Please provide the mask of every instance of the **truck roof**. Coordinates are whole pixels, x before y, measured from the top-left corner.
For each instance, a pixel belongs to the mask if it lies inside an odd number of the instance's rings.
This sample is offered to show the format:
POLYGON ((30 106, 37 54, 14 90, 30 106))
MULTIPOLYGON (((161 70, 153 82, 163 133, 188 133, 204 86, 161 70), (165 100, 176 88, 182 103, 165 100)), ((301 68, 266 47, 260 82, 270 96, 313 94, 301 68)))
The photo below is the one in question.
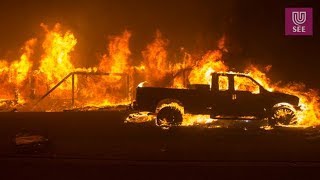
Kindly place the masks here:
POLYGON ((216 75, 214 74, 221 75, 234 75, 247 76, 251 76, 249 74, 245 73, 234 72, 230 71, 231 72, 214 72, 210 75, 216 75))

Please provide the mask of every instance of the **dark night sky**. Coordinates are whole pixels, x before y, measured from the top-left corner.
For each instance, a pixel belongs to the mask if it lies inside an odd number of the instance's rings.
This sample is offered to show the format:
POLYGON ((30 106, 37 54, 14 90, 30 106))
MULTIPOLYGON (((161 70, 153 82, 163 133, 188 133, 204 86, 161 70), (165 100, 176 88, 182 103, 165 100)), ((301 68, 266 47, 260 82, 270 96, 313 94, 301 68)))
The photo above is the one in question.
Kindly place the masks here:
POLYGON ((40 23, 52 24, 59 22, 71 29, 76 35, 79 42, 76 51, 81 59, 88 64, 95 59, 98 52, 102 52, 106 44, 106 40, 109 35, 117 34, 126 29, 133 31, 132 50, 135 55, 139 54, 145 45, 150 42, 155 31, 159 28, 170 41, 170 49, 177 49, 182 46, 193 50, 213 48, 217 39, 226 33, 230 50, 225 60, 230 66, 239 69, 251 62, 263 65, 273 64, 273 70, 269 73, 274 80, 297 81, 302 81, 311 87, 320 88, 320 81, 318 74, 318 70, 320 58, 319 3, 315 0, 258 0, 251 1, 229 0, 222 1, 206 0, 85 0, 81 1, 67 0, 11 0, 1 1, 0 10, 1 25, 0 32, 0 57, 6 57, 22 46, 23 42, 41 32, 40 23), (314 7, 314 37, 284 37, 284 7, 299 7, 314 7))

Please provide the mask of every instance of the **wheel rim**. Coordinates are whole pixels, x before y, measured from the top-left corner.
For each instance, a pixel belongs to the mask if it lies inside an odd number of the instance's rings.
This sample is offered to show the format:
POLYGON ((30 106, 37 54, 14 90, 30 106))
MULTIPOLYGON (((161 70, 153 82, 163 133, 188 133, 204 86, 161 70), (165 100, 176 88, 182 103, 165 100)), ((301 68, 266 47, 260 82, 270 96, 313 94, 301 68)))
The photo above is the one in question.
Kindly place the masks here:
POLYGON ((288 108, 278 108, 274 111, 272 119, 276 120, 276 124, 277 123, 281 125, 289 125, 294 123, 295 121, 294 122, 295 116, 295 112, 292 110, 288 108))
POLYGON ((168 108, 161 110, 158 115, 157 120, 157 124, 161 126, 165 126, 178 125, 182 122, 182 116, 180 112, 181 111, 170 109, 171 108, 168 108))

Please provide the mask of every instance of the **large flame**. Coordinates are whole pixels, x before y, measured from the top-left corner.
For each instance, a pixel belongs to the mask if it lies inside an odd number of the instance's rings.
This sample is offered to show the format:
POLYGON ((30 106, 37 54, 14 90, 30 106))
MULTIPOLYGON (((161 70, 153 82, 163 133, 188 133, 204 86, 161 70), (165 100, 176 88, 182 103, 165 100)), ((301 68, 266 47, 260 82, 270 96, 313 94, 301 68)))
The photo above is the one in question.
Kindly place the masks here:
POLYGON ((21 104, 24 100, 24 97, 20 97, 20 91, 21 93, 23 89, 22 89, 25 85, 28 78, 28 74, 31 69, 33 64, 31 60, 30 59, 33 54, 33 49, 37 41, 36 39, 32 39, 27 41, 22 49, 24 53, 20 56, 20 60, 16 60, 11 63, 10 64, 8 60, 4 60, 0 61, 0 84, 1 82, 0 91, 1 92, 0 97, 2 99, 14 99, 20 101, 21 104))
POLYGON ((114 36, 110 38, 110 42, 108 46, 108 53, 104 54, 101 61, 99 66, 99 70, 104 72, 119 73, 126 73, 128 72, 130 68, 130 64, 129 60, 131 53, 130 49, 129 48, 129 42, 131 37, 131 33, 128 31, 126 31, 122 34, 118 36, 114 36))
POLYGON ((144 58, 143 65, 145 72, 146 80, 151 83, 155 83, 163 81, 167 74, 169 70, 169 63, 167 56, 168 56, 167 49, 168 44, 168 40, 163 37, 160 31, 157 31, 156 34, 154 41, 148 45, 144 51, 142 53, 144 58))
MULTIPOLYGON (((77 44, 77 40, 73 34, 69 31, 63 33, 61 29, 61 25, 57 23, 51 31, 46 25, 42 24, 42 26, 46 33, 45 39, 42 45, 44 52, 43 56, 42 56, 39 69, 45 76, 46 83, 51 87, 57 84, 58 82, 75 69, 71 61, 71 57, 70 53, 74 50, 75 45, 77 44)), ((66 83, 58 88, 66 89, 70 89, 72 83, 66 83)))
POLYGON ((82 79, 79 83, 78 99, 83 100, 82 104, 93 106, 106 106, 124 104, 129 104, 128 89, 129 89, 129 78, 132 74, 130 66, 130 58, 131 52, 129 48, 129 44, 131 36, 131 33, 128 31, 124 31, 123 33, 117 36, 113 36, 109 38, 110 42, 109 41, 107 52, 103 55, 98 68, 92 68, 96 71, 104 73, 111 73, 108 75, 92 77, 78 77, 82 79))
POLYGON ((222 53, 220 50, 216 50, 214 51, 210 51, 203 56, 203 57, 194 69, 192 70, 190 75, 189 78, 191 84, 211 84, 211 74, 214 72, 224 72, 228 70, 228 68, 221 59, 222 59, 222 53))

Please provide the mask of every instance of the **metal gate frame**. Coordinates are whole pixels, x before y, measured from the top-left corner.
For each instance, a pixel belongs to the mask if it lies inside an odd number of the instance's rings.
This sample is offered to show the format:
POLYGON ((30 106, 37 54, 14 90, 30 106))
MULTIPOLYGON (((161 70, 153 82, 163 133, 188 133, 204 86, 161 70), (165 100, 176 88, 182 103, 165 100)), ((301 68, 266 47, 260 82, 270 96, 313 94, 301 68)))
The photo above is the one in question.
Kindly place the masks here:
POLYGON ((126 79, 126 93, 128 96, 128 102, 130 99, 130 78, 128 74, 124 73, 113 73, 95 72, 71 72, 66 76, 58 83, 45 94, 37 101, 34 107, 36 106, 43 100, 48 96, 64 82, 71 76, 72 80, 72 101, 71 106, 74 107, 75 99, 75 94, 74 96, 75 90, 75 75, 81 75, 100 76, 118 76, 125 77, 126 79))

